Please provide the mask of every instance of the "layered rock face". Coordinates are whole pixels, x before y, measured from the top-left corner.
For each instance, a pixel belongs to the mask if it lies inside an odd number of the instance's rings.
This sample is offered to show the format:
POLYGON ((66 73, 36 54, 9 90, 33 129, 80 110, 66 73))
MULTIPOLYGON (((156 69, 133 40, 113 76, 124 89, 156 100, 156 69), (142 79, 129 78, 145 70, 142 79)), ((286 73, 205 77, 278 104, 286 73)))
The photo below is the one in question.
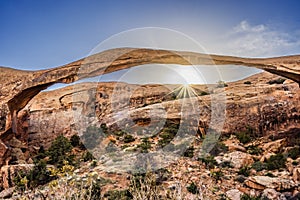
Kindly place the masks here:
MULTIPOLYGON (((18 124, 18 133, 17 137, 21 144, 11 144, 12 138, 6 143, 13 149, 23 149, 23 153, 19 151, 17 160, 29 161, 30 155, 43 146, 47 148, 58 135, 62 134, 68 137, 75 134, 81 134, 86 127, 80 123, 87 123, 98 126, 101 124, 105 124, 112 129, 125 129, 130 126, 132 132, 141 129, 146 130, 151 122, 155 123, 164 117, 173 120, 181 120, 183 114, 181 108, 182 104, 189 99, 181 97, 173 91, 180 85, 135 85, 123 83, 82 83, 51 91, 46 91, 39 94, 29 102, 27 106, 19 113, 18 124), (163 114, 158 113, 163 110, 163 114)), ((192 111, 190 118, 199 118, 198 133, 203 135, 210 126, 211 120, 219 120, 212 117, 212 107, 221 104, 225 105, 225 116, 222 128, 222 134, 238 133, 250 127, 258 136, 289 134, 296 134, 300 132, 300 92, 297 84, 291 81, 286 81, 282 84, 269 84, 269 80, 277 80, 278 76, 264 72, 236 82, 228 83, 228 87, 222 88, 216 86, 192 85, 193 90, 198 95, 190 98, 195 100, 193 104, 198 106, 199 110, 196 117, 192 111), (218 99, 223 102, 212 101, 213 97, 224 93, 224 99, 218 99)))
MULTIPOLYGON (((125 69, 139 65, 154 63, 189 65, 227 65, 231 64, 236 65, 241 65, 258 68, 276 74, 283 76, 300 83, 299 66, 299 56, 290 56, 274 58, 258 59, 243 58, 228 56, 211 55, 191 52, 186 52, 162 50, 126 48, 108 50, 74 62, 63 66, 51 69, 38 71, 26 71, 16 70, 4 67, 0 68, 1 75, 0 80, 1 91, 0 96, 0 117, 1 121, 0 126, 0 165, 4 165, 4 159, 8 153, 9 148, 6 144, 12 137, 23 138, 27 137, 22 135, 26 128, 26 124, 19 124, 17 117, 25 118, 29 116, 25 113, 19 113, 27 104, 30 100, 43 90, 56 83, 70 83, 82 78, 93 77, 101 74, 110 73, 118 70, 125 69)), ((278 123, 276 120, 270 122, 270 125, 278 123)), ((273 108, 265 108, 268 110, 273 108)))

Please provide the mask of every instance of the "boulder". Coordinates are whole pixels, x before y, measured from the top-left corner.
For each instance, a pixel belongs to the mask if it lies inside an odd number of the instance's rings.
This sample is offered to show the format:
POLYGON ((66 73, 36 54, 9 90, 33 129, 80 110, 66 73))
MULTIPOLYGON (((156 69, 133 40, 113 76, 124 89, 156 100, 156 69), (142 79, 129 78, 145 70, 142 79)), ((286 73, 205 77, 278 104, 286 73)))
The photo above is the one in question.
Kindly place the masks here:
POLYGON ((232 189, 226 192, 226 197, 230 199, 231 200, 240 200, 242 195, 244 194, 237 189, 232 189))
POLYGON ((258 189, 260 190, 268 188, 274 189, 277 191, 278 191, 290 190, 298 186, 295 182, 289 179, 280 178, 276 177, 260 176, 252 176, 254 177, 249 177, 248 180, 245 181, 245 184, 249 187, 254 189, 258 189))
POLYGON ((251 165, 254 161, 251 155, 250 154, 238 151, 236 151, 226 154, 223 155, 225 156, 219 156, 215 157, 216 161, 219 163, 226 162, 230 162, 233 167, 238 169, 244 166, 246 166, 251 165))
POLYGON ((12 197, 13 193, 15 189, 16 188, 12 187, 7 189, 6 189, 0 192, 0 199, 6 199, 12 197))
POLYGON ((276 153, 280 151, 285 145, 286 143, 286 139, 284 138, 285 139, 274 140, 276 141, 269 142, 263 145, 262 148, 264 151, 276 153))
POLYGON ((294 168, 292 172, 292 177, 295 182, 300 181, 300 168, 294 168))
POLYGON ((281 194, 281 193, 276 191, 275 189, 268 188, 266 189, 262 192, 262 198, 264 198, 272 200, 280 200, 283 198, 280 198, 281 194))

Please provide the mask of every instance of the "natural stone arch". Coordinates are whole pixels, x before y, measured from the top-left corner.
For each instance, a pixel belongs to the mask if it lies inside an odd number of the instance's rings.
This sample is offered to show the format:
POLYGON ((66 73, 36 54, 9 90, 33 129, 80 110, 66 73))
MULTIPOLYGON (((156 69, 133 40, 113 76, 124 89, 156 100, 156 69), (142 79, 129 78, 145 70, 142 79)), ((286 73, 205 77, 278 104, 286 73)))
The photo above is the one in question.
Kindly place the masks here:
POLYGON ((16 70, 8 68, 0 68, 1 75, 0 80, 1 91, 0 100, 1 107, 8 107, 10 115, 6 120, 5 130, 0 130, 0 149, 6 149, 5 146, 1 147, 2 141, 9 133, 16 132, 16 120, 18 112, 26 106, 29 101, 41 91, 56 83, 69 83, 77 81, 77 80, 109 73, 120 70, 129 68, 140 65, 156 63, 157 64, 170 64, 189 65, 193 64, 202 65, 239 65, 258 68, 293 80, 300 84, 300 55, 271 58, 245 58, 229 56, 204 54, 200 53, 181 51, 157 50, 153 49, 129 48, 119 48, 105 51, 79 60, 66 65, 46 70, 32 71, 28 71, 16 70))

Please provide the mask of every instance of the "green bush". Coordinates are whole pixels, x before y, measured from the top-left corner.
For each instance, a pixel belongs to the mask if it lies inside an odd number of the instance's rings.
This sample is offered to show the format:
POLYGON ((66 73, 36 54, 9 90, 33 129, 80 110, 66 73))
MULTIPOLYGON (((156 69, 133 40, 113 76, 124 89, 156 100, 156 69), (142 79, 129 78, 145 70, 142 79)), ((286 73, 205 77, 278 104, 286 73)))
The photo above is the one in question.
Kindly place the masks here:
POLYGON ((251 167, 247 166, 243 166, 245 167, 240 168, 238 172, 239 175, 243 175, 247 177, 250 175, 250 171, 251 167))
POLYGON ((192 146, 187 149, 186 150, 183 155, 185 157, 193 158, 192 157, 194 156, 194 147, 192 146))
POLYGON ((125 135, 124 138, 124 143, 129 143, 135 141, 135 138, 131 135, 125 135))
POLYGON ((262 149, 256 146, 250 145, 252 146, 248 146, 247 148, 247 152, 252 155, 259 155, 264 151, 262 149))
POLYGON ((216 181, 221 180, 221 179, 224 175, 222 171, 220 170, 216 171, 212 171, 211 173, 211 177, 215 179, 216 181))
POLYGON ((290 149, 287 154, 287 156, 295 160, 296 159, 300 156, 300 148, 299 147, 295 147, 291 149, 290 149))
POLYGON ((270 84, 281 84, 287 79, 281 78, 276 78, 278 79, 271 80, 266 83, 270 84))
POLYGON ((108 128, 106 124, 104 123, 100 125, 101 128, 104 134, 107 134, 108 132, 108 128))
POLYGON ((265 175, 265 176, 274 177, 276 176, 270 172, 267 172, 265 175))
POLYGON ((199 95, 202 96, 209 95, 210 93, 205 91, 201 91, 199 95))
POLYGON ((148 151, 151 147, 151 142, 150 144, 149 138, 145 137, 147 138, 143 138, 142 141, 142 143, 137 146, 140 150, 142 154, 143 153, 148 153, 148 151))
POLYGON ((267 168, 266 164, 259 161, 258 161, 254 163, 253 163, 251 167, 257 171, 261 171, 265 169, 267 169, 267 168))
POLYGON ((206 156, 208 157, 199 158, 199 161, 203 162, 206 166, 206 167, 210 169, 214 168, 217 164, 217 163, 213 156, 206 156))
POLYGON ((79 147, 81 142, 80 141, 80 137, 77 135, 72 135, 70 139, 71 145, 74 147, 79 147))
POLYGON ((265 161, 267 169, 269 170, 273 170, 278 169, 285 168, 286 158, 283 154, 275 154, 277 155, 272 155, 269 159, 265 161))
POLYGON ((210 152, 210 154, 214 156, 218 156, 220 153, 224 153, 228 152, 228 148, 225 144, 221 142, 217 142, 210 152))
POLYGON ((253 139, 257 138, 258 136, 256 132, 252 127, 248 126, 247 125, 245 130, 235 134, 237 138, 240 142, 244 144, 248 143, 253 139))
POLYGON ((197 185, 193 182, 188 186, 186 187, 188 192, 192 193, 193 194, 197 194, 198 193, 198 189, 197 185))
POLYGON ((32 189, 40 185, 43 185, 55 179, 57 177, 51 176, 51 173, 47 170, 46 163, 44 160, 39 160, 41 161, 36 161, 34 166, 32 170, 31 170, 27 173, 21 172, 15 177, 14 178, 14 182, 18 189, 22 191, 24 191, 27 187, 30 189, 32 189))
POLYGON ((83 155, 83 158, 84 162, 91 161, 95 159, 93 155, 88 151, 83 155))
POLYGON ((68 139, 61 135, 60 135, 53 141, 50 147, 47 152, 47 154, 49 157, 50 158, 49 163, 54 165, 60 167, 63 165, 63 161, 68 161, 69 163, 73 163, 73 157, 72 155, 68 155, 72 149, 72 146, 68 139))
POLYGON ((240 132, 236 134, 237 139, 242 143, 245 144, 251 141, 251 137, 245 132, 240 132))

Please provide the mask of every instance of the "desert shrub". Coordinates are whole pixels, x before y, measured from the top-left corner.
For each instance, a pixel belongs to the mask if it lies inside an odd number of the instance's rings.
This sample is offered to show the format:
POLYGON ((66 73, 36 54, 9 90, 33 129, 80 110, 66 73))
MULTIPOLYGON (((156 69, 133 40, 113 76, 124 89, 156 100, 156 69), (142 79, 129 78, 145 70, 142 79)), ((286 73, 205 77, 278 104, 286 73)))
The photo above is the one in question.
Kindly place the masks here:
POLYGON ((236 134, 237 139, 242 143, 245 144, 251 141, 251 137, 245 132, 240 132, 236 134))
POLYGON ((251 140, 256 138, 257 136, 255 131, 252 127, 248 126, 247 126, 245 131, 241 131, 241 132, 235 134, 237 138, 241 143, 245 144, 250 142, 251 140))
POLYGON ((102 123, 100 126, 104 134, 107 134, 108 132, 108 128, 106 124, 107 123, 102 123))
POLYGON ((80 137, 77 135, 72 135, 70 139, 70 142, 73 147, 79 147, 81 142, 80 141, 80 137))
POLYGON ((113 131, 112 134, 117 136, 120 137, 126 134, 126 132, 122 130, 115 130, 117 131, 113 131))
POLYGON ((245 81, 244 84, 250 85, 253 84, 249 81, 245 81))
POLYGON ((61 135, 57 137, 52 143, 46 154, 50 157, 49 163, 54 165, 60 167, 63 165, 63 161, 68 161, 69 163, 73 163, 73 157, 72 155, 68 155, 72 149, 72 146, 69 140, 63 136, 61 135))
POLYGON ((260 155, 263 151, 260 147, 254 146, 252 145, 247 147, 247 152, 252 155, 260 155))
POLYGON ((95 159, 93 155, 88 151, 86 152, 85 152, 83 156, 83 160, 84 162, 91 161, 95 159))
POLYGON ((202 91, 198 94, 201 96, 209 95, 209 92, 203 91, 202 91))
POLYGON ((270 84, 281 84, 287 79, 281 78, 276 78, 278 79, 271 80, 266 83, 270 84))
POLYGON ((285 168, 286 158, 283 154, 275 154, 277 155, 272 155, 269 159, 265 161, 267 169, 269 170, 273 170, 278 169, 285 168))
POLYGON ((295 166, 299 164, 298 161, 293 161, 292 164, 293 165, 295 166))
POLYGON ((141 143, 137 146, 138 148, 139 150, 140 148, 141 153, 147 153, 150 148, 151 148, 151 144, 149 140, 150 139, 146 137, 144 138, 143 138, 141 143))
POLYGON ((276 176, 270 172, 267 172, 265 175, 265 176, 274 177, 276 176))
POLYGON ((193 194, 197 194, 198 193, 198 189, 197 185, 193 182, 191 184, 186 187, 187 191, 193 194))
POLYGON ((252 168, 256 170, 257 171, 261 171, 265 169, 267 169, 267 168, 266 164, 259 161, 258 161, 254 163, 253 163, 251 167, 252 168))
POLYGON ((299 147, 295 147, 291 149, 290 149, 287 154, 287 156, 295 160, 296 159, 300 156, 300 148, 299 147))
POLYGON ((136 197, 136 199, 160 199, 156 180, 155 174, 151 173, 152 172, 148 172, 146 173, 142 173, 133 175, 130 181, 129 190, 133 197, 136 197))
POLYGON ((220 163, 219 166, 223 168, 232 168, 233 167, 230 161, 224 161, 220 163))
POLYGON ((241 175, 238 175, 235 179, 235 181, 237 181, 241 183, 244 183, 245 179, 246 180, 245 176, 241 175))
POLYGON ((240 168, 238 172, 239 175, 242 175, 248 177, 250 175, 250 171, 251 167, 247 166, 243 166, 245 167, 240 168))
POLYGON ((135 141, 135 138, 131 135, 127 134, 129 135, 125 135, 124 138, 124 143, 129 143, 135 141))
POLYGON ((94 182, 93 183, 90 190, 89 189, 86 196, 90 198, 88 199, 95 200, 99 200, 101 197, 101 180, 97 180, 94 182))
POLYGON ((49 170, 47 168, 46 161, 42 160, 35 162, 33 169, 26 174, 26 178, 28 181, 28 186, 29 188, 33 188, 39 186, 39 185, 43 185, 55 179, 55 177, 51 176, 51 174, 49 170))
POLYGON ((35 160, 39 160, 44 159, 47 155, 45 150, 43 146, 40 146, 40 147, 37 154, 34 158, 35 160))
POLYGON ((199 162, 200 161, 205 164, 207 168, 211 169, 215 167, 217 164, 217 163, 213 156, 209 156, 205 157, 199 158, 199 162))
POLYGON ((228 152, 228 148, 225 144, 221 142, 217 142, 210 152, 211 155, 216 156, 220 154, 220 153, 224 153, 228 152))
POLYGON ((28 188, 28 181, 27 174, 23 171, 19 171, 21 172, 18 172, 16 176, 13 179, 13 181, 15 185, 16 189, 23 192, 24 191, 28 188))
POLYGON ((187 157, 192 158, 194 155, 194 147, 192 146, 188 148, 187 148, 183 155, 185 157, 187 157))
POLYGON ((211 177, 215 179, 216 181, 221 180, 221 179, 224 175, 222 171, 220 170, 216 170, 218 171, 213 171, 210 173, 211 177))
POLYGON ((108 200, 117 200, 115 199, 122 200, 129 200, 133 199, 133 197, 131 193, 130 194, 129 190, 111 190, 109 191, 104 194, 104 198, 106 198, 108 200))
POLYGON ((162 139, 158 140, 158 145, 161 147, 163 147, 167 145, 173 140, 177 133, 180 125, 178 121, 174 122, 170 120, 167 120, 164 127, 159 135, 159 137, 162 139))

